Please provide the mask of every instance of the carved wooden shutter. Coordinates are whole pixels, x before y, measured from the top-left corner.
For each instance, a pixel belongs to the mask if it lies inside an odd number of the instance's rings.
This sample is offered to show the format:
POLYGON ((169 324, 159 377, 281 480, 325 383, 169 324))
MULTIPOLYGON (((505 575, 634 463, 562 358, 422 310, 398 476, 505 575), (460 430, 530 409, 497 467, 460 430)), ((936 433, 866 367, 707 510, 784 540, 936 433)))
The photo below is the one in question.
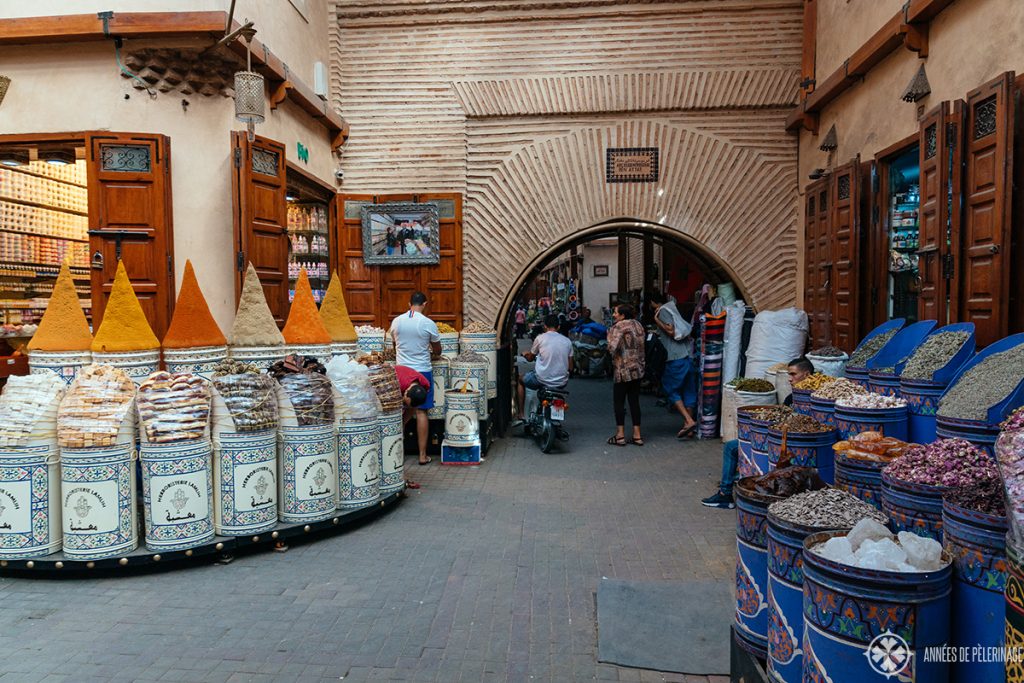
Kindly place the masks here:
POLYGON ((831 175, 831 189, 832 203, 830 227, 832 263, 830 285, 832 300, 832 340, 835 346, 851 352, 858 342, 859 286, 859 252, 860 232, 858 182, 860 171, 858 158, 838 168, 831 175))
POLYGON ((354 324, 377 324, 379 268, 365 266, 364 259, 361 220, 361 206, 375 203, 373 195, 365 194, 338 194, 338 207, 337 237, 332 242, 337 245, 336 261, 343 286, 346 303, 350 317, 354 324))
POLYGON ((1012 155, 1011 148, 1014 107, 1012 92, 1013 74, 1009 72, 968 94, 965 131, 964 221, 963 242, 963 270, 960 282, 962 320, 975 323, 978 345, 988 345, 1005 336, 1008 331, 1010 263, 1006 256, 1010 248, 1012 155))
POLYGON ((919 221, 919 266, 920 288, 918 294, 918 320, 935 319, 940 326, 947 323, 946 311, 947 283, 944 265, 947 257, 948 179, 947 173, 948 141, 945 134, 945 116, 949 104, 944 102, 921 118, 919 130, 920 196, 919 221))
POLYGON ((90 239, 90 251, 93 265, 91 278, 93 325, 98 330, 111 289, 119 258, 123 261, 135 291, 154 333, 161 339, 168 327, 174 300, 174 276, 169 141, 167 136, 98 132, 86 135, 90 239))
POLYGON ((232 131, 233 157, 233 182, 235 241, 236 248, 235 263, 238 276, 236 282, 236 300, 240 293, 247 265, 251 262, 258 273, 270 309, 280 326, 286 320, 289 302, 287 215, 285 164, 285 147, 281 143, 260 137, 249 143, 245 132, 232 131))
MULTIPOLYGON (((826 292, 824 288, 828 275, 826 264, 831 255, 826 251, 822 251, 822 236, 827 233, 827 181, 821 179, 807 186, 805 200, 805 296, 804 307, 808 315, 812 345, 817 348, 830 342, 828 303, 826 292), (826 209, 819 206, 823 200, 826 204, 826 209)), ((827 250, 827 237, 824 242, 827 250)))

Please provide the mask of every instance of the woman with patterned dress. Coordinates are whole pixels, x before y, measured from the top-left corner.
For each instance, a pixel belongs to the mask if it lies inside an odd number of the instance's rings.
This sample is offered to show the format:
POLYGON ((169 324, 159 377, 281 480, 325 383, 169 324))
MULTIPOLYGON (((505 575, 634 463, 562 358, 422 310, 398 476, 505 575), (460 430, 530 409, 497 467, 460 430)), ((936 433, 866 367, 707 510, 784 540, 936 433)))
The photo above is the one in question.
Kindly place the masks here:
POLYGON ((641 412, 639 398, 641 380, 644 374, 645 352, 645 336, 643 326, 635 319, 632 307, 626 304, 619 304, 613 311, 614 324, 607 332, 608 351, 612 360, 614 371, 613 404, 617 428, 616 434, 608 439, 608 444, 622 447, 626 445, 624 425, 625 421, 625 404, 628 398, 633 430, 632 443, 642 447, 644 443, 641 433, 641 412))

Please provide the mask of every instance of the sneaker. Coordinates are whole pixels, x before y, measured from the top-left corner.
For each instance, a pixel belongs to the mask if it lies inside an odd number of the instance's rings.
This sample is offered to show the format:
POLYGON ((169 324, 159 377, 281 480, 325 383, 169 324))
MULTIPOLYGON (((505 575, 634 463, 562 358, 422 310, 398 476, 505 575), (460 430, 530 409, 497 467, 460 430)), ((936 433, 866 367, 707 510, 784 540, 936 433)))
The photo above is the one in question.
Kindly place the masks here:
POLYGON ((720 490, 713 495, 701 501, 702 505, 712 508, 727 509, 732 509, 736 506, 730 493, 729 495, 720 490))

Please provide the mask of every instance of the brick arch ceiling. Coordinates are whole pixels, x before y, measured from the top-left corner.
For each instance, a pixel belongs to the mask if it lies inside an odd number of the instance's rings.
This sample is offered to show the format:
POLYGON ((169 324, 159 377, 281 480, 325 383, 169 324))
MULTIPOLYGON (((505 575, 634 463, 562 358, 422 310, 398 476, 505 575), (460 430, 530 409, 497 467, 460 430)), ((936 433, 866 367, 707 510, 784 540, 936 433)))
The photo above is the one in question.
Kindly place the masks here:
MULTIPOLYGON (((539 137, 474 172, 472 159, 468 175, 467 228, 464 236, 466 309, 468 319, 495 321, 504 298, 524 268, 550 246, 580 230, 613 218, 630 218, 668 226, 699 242, 742 282, 759 310, 793 304, 796 286, 796 168, 790 157, 742 138, 743 125, 718 128, 662 118, 630 121, 583 122, 555 135, 539 137), (603 158, 608 147, 652 146, 661 148, 661 180, 655 184, 605 183, 603 158)), ((763 112, 749 112, 750 117, 766 116, 763 112)))

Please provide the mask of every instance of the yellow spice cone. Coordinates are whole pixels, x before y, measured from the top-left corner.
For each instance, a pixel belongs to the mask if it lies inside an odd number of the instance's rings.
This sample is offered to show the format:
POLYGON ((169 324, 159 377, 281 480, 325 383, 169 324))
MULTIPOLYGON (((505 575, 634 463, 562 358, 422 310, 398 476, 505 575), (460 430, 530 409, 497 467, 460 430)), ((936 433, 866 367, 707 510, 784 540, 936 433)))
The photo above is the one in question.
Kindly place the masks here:
POLYGON ((306 270, 302 268, 295 287, 295 294, 283 332, 284 337, 287 344, 330 344, 332 340, 331 336, 321 319, 314 299, 306 270))
POLYGON ((190 260, 186 260, 182 283, 171 322, 163 341, 164 348, 195 348, 226 345, 227 341, 213 317, 200 287, 190 260))
POLYGON ((277 346, 285 343, 267 303, 262 285, 254 267, 250 262, 247 270, 231 335, 231 343, 236 346, 277 346))
POLYGON ((61 268, 45 311, 37 330, 28 345, 28 350, 51 351, 89 351, 93 340, 87 319, 81 306, 68 263, 64 262, 61 268))
POLYGON ((353 343, 359 340, 353 324, 349 316, 341 282, 338 273, 334 271, 320 307, 320 317, 334 342, 346 342, 353 343))
POLYGON ((158 349, 161 344, 153 332, 134 291, 122 261, 119 261, 111 293, 105 308, 103 318, 92 344, 92 351, 97 352, 119 352, 158 349))

